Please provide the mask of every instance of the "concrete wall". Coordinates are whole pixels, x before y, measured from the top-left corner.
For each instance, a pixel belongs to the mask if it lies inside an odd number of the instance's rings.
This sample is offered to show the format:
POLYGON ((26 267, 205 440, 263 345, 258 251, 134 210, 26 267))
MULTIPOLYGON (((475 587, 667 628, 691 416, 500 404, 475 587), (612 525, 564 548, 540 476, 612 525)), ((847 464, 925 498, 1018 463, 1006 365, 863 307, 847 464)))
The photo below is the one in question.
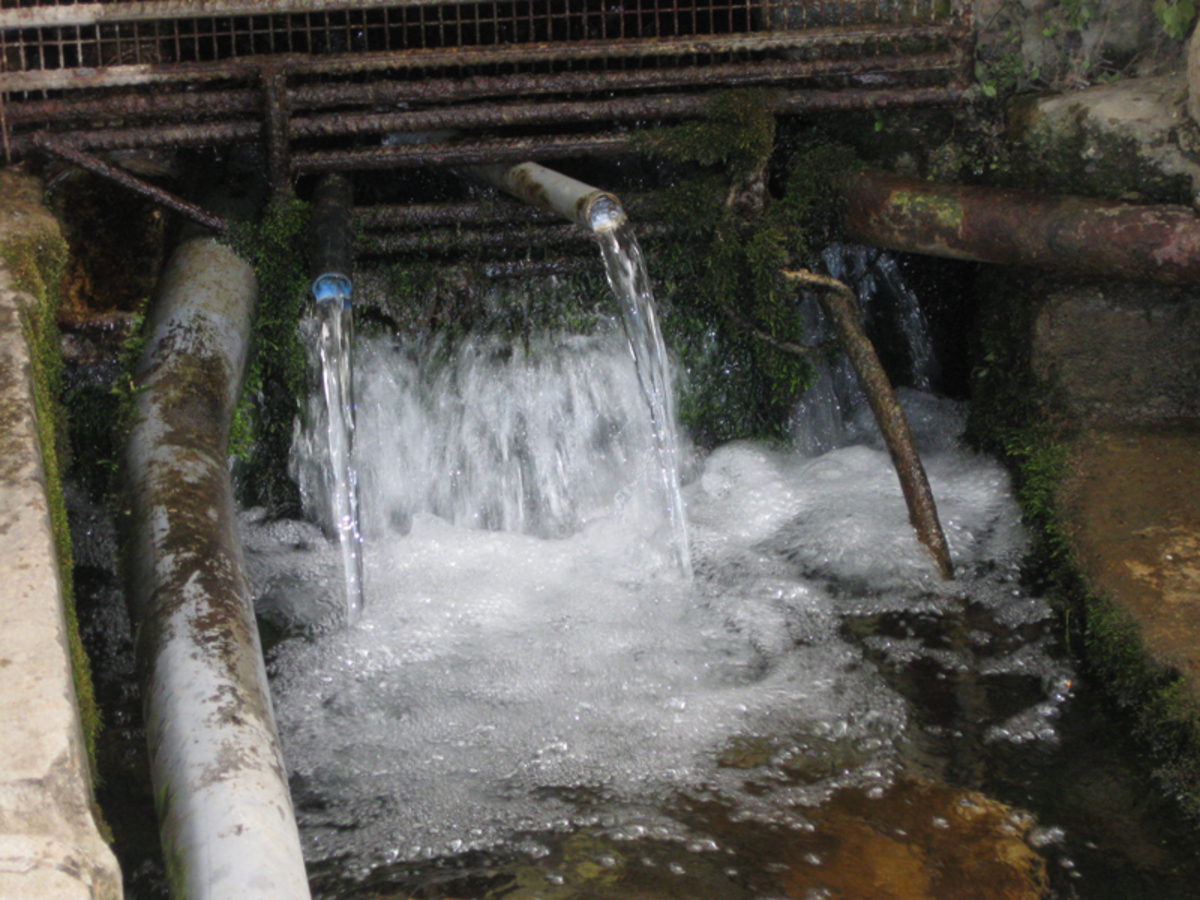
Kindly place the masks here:
POLYGON ((29 264, 29 250, 59 239, 56 222, 42 206, 39 182, 9 171, 0 171, 0 896, 6 900, 72 900, 90 898, 113 900, 122 896, 121 877, 115 857, 100 835, 91 810, 91 786, 71 667, 66 624, 34 398, 32 355, 21 320, 40 299, 16 287, 32 273, 14 270, 29 264), (20 257, 11 249, 23 247, 20 257))

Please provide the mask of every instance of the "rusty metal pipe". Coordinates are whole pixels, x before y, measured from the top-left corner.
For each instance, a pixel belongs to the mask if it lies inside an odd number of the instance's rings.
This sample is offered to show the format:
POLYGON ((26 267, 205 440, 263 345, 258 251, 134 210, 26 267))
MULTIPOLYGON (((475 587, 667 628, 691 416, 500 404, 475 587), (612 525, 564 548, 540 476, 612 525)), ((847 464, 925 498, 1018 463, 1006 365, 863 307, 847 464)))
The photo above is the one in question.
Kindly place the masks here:
POLYGON ((1078 274, 1182 285, 1200 283, 1200 220, 1190 208, 1176 205, 1149 205, 929 182, 876 172, 859 172, 846 177, 843 187, 845 202, 844 225, 848 235, 860 242, 904 251, 1005 265, 1050 268, 1078 274))

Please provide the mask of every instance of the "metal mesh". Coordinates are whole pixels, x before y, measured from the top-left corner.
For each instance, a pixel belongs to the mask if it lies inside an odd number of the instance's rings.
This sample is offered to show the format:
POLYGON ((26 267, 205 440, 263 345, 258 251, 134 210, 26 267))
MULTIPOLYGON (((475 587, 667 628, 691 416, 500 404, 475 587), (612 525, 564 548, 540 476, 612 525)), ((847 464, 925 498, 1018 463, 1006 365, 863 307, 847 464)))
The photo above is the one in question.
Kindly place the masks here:
MULTIPOLYGON (((328 8, 311 11, 280 10, 278 2, 238 4, 240 14, 188 17, 186 2, 62 4, 56 1, 4 0, 0 12, 0 57, 7 73, 217 62, 283 54, 318 56, 354 54, 389 54, 458 48, 512 47, 515 60, 521 58, 520 47, 536 44, 566 44, 597 41, 613 43, 613 55, 619 55, 621 42, 774 33, 786 34, 809 30, 933 24, 949 19, 951 8, 944 0, 666 0, 527 0, 328 8)), ((23 86, 33 86, 37 79, 23 79, 23 86)))

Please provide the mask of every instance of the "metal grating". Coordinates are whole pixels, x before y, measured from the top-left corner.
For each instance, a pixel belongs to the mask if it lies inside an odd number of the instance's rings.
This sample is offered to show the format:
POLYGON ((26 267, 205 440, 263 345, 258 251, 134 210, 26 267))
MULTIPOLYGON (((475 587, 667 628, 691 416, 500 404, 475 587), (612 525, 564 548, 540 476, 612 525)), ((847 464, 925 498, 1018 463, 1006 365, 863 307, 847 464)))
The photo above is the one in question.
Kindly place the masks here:
POLYGON ((388 135, 447 127, 509 139, 513 128, 575 122, 594 129, 614 122, 701 114, 700 91, 722 86, 769 85, 791 95, 780 111, 952 100, 961 97, 969 53, 968 0, 492 0, 433 3, 397 0, 168 0, 84 2, 61 0, 0 0, 0 127, 5 155, 10 160, 30 151, 35 130, 53 130, 83 150, 263 139, 270 145, 276 177, 322 168, 350 138, 356 146, 373 134, 372 166, 404 157, 406 150, 385 150, 388 135))

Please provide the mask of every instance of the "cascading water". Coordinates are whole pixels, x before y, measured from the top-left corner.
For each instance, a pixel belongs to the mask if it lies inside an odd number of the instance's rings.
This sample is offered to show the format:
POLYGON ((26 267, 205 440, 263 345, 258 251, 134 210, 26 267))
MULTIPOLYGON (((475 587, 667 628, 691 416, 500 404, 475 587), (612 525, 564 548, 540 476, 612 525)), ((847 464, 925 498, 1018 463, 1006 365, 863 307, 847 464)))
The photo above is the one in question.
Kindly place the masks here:
MULTIPOLYGON (((958 446, 962 407, 917 390, 902 394, 938 503, 960 578, 944 584, 909 527, 895 473, 863 410, 841 415, 842 445, 808 455, 737 443, 687 462, 686 496, 695 572, 691 581, 667 577, 679 552, 664 522, 661 469, 644 449, 656 439, 644 387, 616 331, 589 337, 541 336, 516 344, 494 338, 361 340, 358 349, 358 458, 371 551, 365 574, 370 603, 356 629, 305 637, 305 628, 330 612, 318 592, 338 563, 314 529, 300 522, 247 522, 248 565, 261 605, 298 632, 272 649, 269 666, 296 806, 318 895, 407 894, 456 878, 446 896, 562 897, 616 883, 711 897, 796 896, 841 884, 834 844, 858 839, 830 832, 863 802, 873 833, 916 828, 887 816, 946 781, 972 791, 1025 781, 1006 767, 1043 758, 1058 742, 1075 675, 1054 653, 1054 618, 1015 579, 1025 540, 1003 471, 958 446)), ((1088 848, 1052 823, 1040 828, 1010 809, 1003 820, 1019 846, 978 852, 1011 854, 1033 869, 1040 853, 1069 865, 1088 848)), ((981 808, 982 794, 952 794, 951 808, 981 808)), ((949 839, 970 849, 976 833, 949 839)))
POLYGON ((364 605, 362 543, 360 522, 358 477, 355 462, 355 422, 352 359, 354 339, 349 281, 336 275, 324 289, 314 286, 317 302, 301 326, 306 333, 310 370, 319 373, 321 391, 311 394, 306 425, 298 425, 291 470, 299 484, 306 512, 336 535, 341 561, 343 592, 343 618, 348 622, 357 621, 364 605))

